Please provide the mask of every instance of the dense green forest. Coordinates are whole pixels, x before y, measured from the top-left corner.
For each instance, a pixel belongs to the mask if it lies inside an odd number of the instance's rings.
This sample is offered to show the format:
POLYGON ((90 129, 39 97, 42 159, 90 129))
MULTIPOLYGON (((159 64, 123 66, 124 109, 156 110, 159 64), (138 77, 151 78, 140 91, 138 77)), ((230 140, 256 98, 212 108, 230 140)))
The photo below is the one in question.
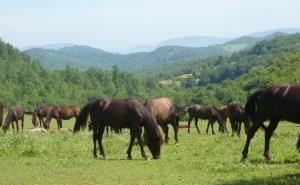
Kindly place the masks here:
POLYGON ((184 105, 194 103, 202 103, 206 104, 219 105, 227 101, 236 100, 244 102, 249 94, 255 90, 276 83, 286 82, 295 83, 300 81, 300 34, 285 36, 279 36, 269 40, 260 41, 251 48, 226 56, 211 57, 203 60, 182 61, 182 63, 174 66, 168 70, 162 71, 157 70, 151 72, 159 75, 149 75, 149 78, 145 72, 142 79, 139 75, 135 75, 125 72, 114 66, 109 70, 105 70, 97 67, 92 67, 86 70, 82 71, 67 64, 64 69, 58 70, 47 70, 39 61, 31 60, 26 54, 19 51, 9 44, 0 40, 0 93, 1 101, 8 107, 19 103, 25 106, 26 108, 31 109, 37 104, 77 104, 81 105, 96 97, 105 96, 121 98, 136 96, 142 101, 146 98, 161 97, 166 96, 174 98, 180 105, 184 105), (167 79, 176 82, 168 85, 163 85, 158 81, 167 79), (182 75, 186 75, 183 79, 182 75))

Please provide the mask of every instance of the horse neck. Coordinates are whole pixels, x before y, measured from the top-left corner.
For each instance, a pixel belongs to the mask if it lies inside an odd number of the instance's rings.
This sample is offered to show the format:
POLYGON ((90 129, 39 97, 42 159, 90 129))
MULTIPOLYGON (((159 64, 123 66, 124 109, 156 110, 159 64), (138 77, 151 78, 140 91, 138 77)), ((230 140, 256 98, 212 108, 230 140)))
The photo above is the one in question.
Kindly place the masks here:
POLYGON ((13 120, 14 116, 12 111, 10 111, 7 116, 5 122, 3 126, 6 127, 10 126, 9 125, 13 120))

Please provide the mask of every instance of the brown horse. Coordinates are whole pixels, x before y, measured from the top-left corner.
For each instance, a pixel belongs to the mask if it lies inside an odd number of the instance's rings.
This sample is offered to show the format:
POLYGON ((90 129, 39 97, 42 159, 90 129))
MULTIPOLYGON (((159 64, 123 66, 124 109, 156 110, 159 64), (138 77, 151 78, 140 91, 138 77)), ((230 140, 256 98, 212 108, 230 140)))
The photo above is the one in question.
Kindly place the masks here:
POLYGON ((50 122, 52 118, 56 119, 58 127, 58 131, 61 127, 62 129, 62 120, 68 120, 74 117, 77 118, 81 110, 82 109, 78 106, 52 106, 52 107, 49 111, 46 117, 46 121, 45 122, 44 128, 48 130, 50 127, 50 122))
POLYGON ((265 144, 264 155, 267 160, 271 160, 269 149, 270 139, 275 129, 277 128, 279 121, 284 120, 295 123, 300 124, 300 84, 280 84, 278 85, 274 85, 261 90, 257 91, 249 97, 247 102, 245 106, 245 112, 249 115, 252 120, 253 124, 248 133, 246 143, 242 153, 243 154, 242 161, 243 161, 247 158, 249 145, 251 140, 260 126, 262 126, 263 122, 269 119, 271 121, 265 131, 265 144))
MULTIPOLYGON (((228 115, 228 111, 227 104, 221 106, 217 109, 221 117, 222 118, 225 125, 223 126, 225 126, 225 130, 227 130, 227 126, 226 126, 228 115)), ((219 125, 219 132, 221 131, 221 127, 219 125)))
POLYGON ((153 116, 161 127, 165 135, 165 142, 168 143, 169 139, 168 133, 169 127, 168 129, 168 124, 172 125, 174 130, 175 140, 176 144, 178 141, 178 129, 180 117, 184 112, 184 108, 182 108, 178 107, 172 99, 168 98, 160 98, 156 99, 149 99, 145 100, 144 105, 146 108, 153 116))
POLYGON ((81 127, 86 127, 88 116, 89 114, 91 119, 93 128, 94 156, 97 159, 97 155, 96 142, 98 141, 100 152, 104 159, 106 159, 106 156, 102 142, 103 133, 106 125, 110 126, 114 128, 130 128, 130 142, 129 147, 127 151, 128 159, 132 159, 131 153, 135 138, 137 137, 141 152, 143 158, 147 158, 144 149, 142 142, 141 131, 141 127, 144 127, 146 133, 148 137, 148 146, 151 152, 154 159, 158 159, 160 156, 161 138, 159 130, 157 124, 155 120, 148 110, 136 99, 132 98, 128 99, 118 99, 100 98, 85 105, 76 120, 74 127, 74 132, 79 131, 81 127))
POLYGON ((2 126, 3 120, 3 112, 4 106, 0 101, 0 128, 2 126))
POLYGON ((32 125, 33 123, 34 127, 37 127, 38 125, 38 121, 40 125, 40 127, 41 127, 45 125, 44 117, 45 118, 46 118, 48 113, 49 113, 52 107, 52 105, 48 105, 50 106, 38 106, 34 111, 32 117, 32 125))
POLYGON ((208 119, 208 123, 206 131, 207 134, 208 132, 210 124, 212 128, 212 134, 215 134, 213 127, 214 122, 216 121, 218 122, 222 132, 226 131, 225 130, 224 122, 217 110, 214 107, 210 106, 196 104, 186 108, 186 110, 189 114, 188 127, 188 133, 190 133, 190 125, 191 121, 195 118, 195 125, 198 133, 200 134, 200 131, 198 127, 198 120, 199 118, 204 119, 208 119))
POLYGON ((9 130, 9 125, 12 124, 12 127, 14 131, 14 126, 13 122, 17 122, 16 123, 17 132, 19 132, 19 125, 18 121, 21 120, 21 124, 22 130, 23 132, 24 126, 24 114, 32 114, 32 112, 25 112, 24 108, 19 105, 15 105, 17 106, 12 107, 7 114, 5 122, 3 126, 3 129, 5 132, 9 130))
POLYGON ((240 136, 241 126, 242 123, 244 123, 245 133, 247 135, 249 130, 252 125, 252 123, 249 116, 245 113, 244 109, 240 103, 236 102, 231 102, 227 105, 228 109, 228 114, 231 125, 232 131, 232 135, 233 137, 234 133, 237 133, 238 137, 240 136))

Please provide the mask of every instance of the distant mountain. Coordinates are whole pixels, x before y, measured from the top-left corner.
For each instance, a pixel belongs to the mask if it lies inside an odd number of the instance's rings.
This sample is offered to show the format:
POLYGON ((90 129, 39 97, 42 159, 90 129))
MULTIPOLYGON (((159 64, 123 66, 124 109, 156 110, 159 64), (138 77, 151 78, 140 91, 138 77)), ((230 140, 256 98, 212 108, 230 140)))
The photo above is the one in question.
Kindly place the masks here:
POLYGON ((131 48, 130 49, 125 51, 121 51, 120 53, 125 54, 135 53, 144 52, 151 52, 155 50, 156 49, 158 48, 156 46, 146 45, 137 45, 139 46, 135 46, 131 48))
POLYGON ((274 33, 279 32, 289 34, 300 33, 300 28, 279 28, 281 29, 276 29, 265 31, 255 33, 251 34, 250 34, 247 36, 254 37, 267 37, 265 36, 270 35, 274 33))
POLYGON ((222 55, 229 53, 222 48, 215 46, 195 48, 176 46, 167 46, 161 47, 151 52, 145 52, 129 54, 119 54, 111 53, 98 49, 86 46, 73 46, 71 47, 66 47, 59 49, 55 50, 51 49, 39 49, 41 48, 26 50, 25 52, 31 59, 35 59, 39 60, 42 64, 51 69, 55 69, 64 68, 68 64, 74 67, 78 67, 84 69, 86 69, 92 66, 98 66, 107 69, 111 68, 114 65, 116 65, 122 69, 128 71, 133 72, 146 70, 164 64, 174 61, 178 61, 196 59, 201 59, 206 58, 211 56, 222 55))
POLYGON ((227 42, 228 41, 232 39, 225 38, 211 37, 199 36, 195 36, 193 37, 185 37, 175 38, 160 42, 158 45, 159 46, 175 46, 194 47, 205 47, 213 45, 220 44, 227 42))
POLYGON ((21 51, 23 51, 35 48, 48 49, 55 49, 53 50, 61 49, 61 48, 74 46, 76 44, 66 43, 61 43, 57 44, 49 44, 45 45, 31 46, 20 48, 21 51))

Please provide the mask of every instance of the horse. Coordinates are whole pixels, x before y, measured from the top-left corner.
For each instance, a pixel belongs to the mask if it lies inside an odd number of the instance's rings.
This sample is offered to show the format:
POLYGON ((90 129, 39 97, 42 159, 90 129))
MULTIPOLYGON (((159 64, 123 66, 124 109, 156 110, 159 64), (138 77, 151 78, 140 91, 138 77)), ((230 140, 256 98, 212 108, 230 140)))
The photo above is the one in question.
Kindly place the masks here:
POLYGON ((110 126, 114 128, 130 128, 130 143, 127 152, 127 157, 129 160, 132 159, 131 153, 135 138, 137 137, 141 152, 143 158, 147 159, 144 149, 142 141, 141 132, 141 127, 143 127, 148 136, 148 140, 147 144, 154 159, 159 159, 160 157, 161 138, 159 130, 156 121, 151 114, 137 99, 133 98, 125 99, 120 99, 100 98, 90 102, 85 105, 76 120, 73 131, 78 132, 81 127, 86 127, 88 117, 89 115, 92 122, 93 130, 94 158, 97 158, 97 150, 96 145, 98 140, 100 152, 104 159, 106 159, 106 155, 104 149, 102 141, 105 126, 110 126))
POLYGON ((240 103, 236 102, 231 102, 227 104, 228 110, 228 116, 231 124, 232 132, 232 136, 233 136, 235 132, 239 138, 240 136, 241 126, 243 122, 244 124, 245 134, 247 135, 249 130, 252 125, 252 123, 249 116, 245 113, 244 109, 240 103))
POLYGON ((38 125, 38 120, 41 128, 43 125, 44 127, 45 123, 44 118, 46 118, 48 114, 52 107, 52 105, 47 105, 49 106, 39 106, 36 108, 35 109, 32 116, 32 125, 33 123, 34 127, 37 127, 38 125))
MULTIPOLYGON (((121 134, 122 132, 122 128, 115 128, 107 126, 105 126, 106 130, 106 134, 108 137, 109 133, 109 130, 112 135, 113 131, 118 134, 121 134)), ((88 122, 88 129, 89 131, 93 130, 92 122, 90 119, 88 122)))
POLYGON ((57 105, 53 106, 52 107, 49 111, 46 117, 46 119, 45 123, 44 128, 48 130, 50 127, 50 122, 52 118, 56 119, 58 127, 58 131, 61 127, 62 129, 62 120, 68 120, 74 117, 77 118, 81 110, 82 109, 78 106, 72 106, 68 105, 62 106, 55 106, 57 105))
POLYGON ((217 121, 219 125, 221 128, 221 132, 225 132, 225 124, 223 120, 217 110, 217 109, 211 106, 209 106, 196 104, 186 108, 185 111, 189 113, 188 128, 188 133, 190 133, 190 125, 191 121, 195 118, 195 124, 198 134, 200 134, 200 131, 198 127, 198 118, 204 119, 208 119, 208 122, 206 132, 208 134, 209 127, 211 124, 212 130, 212 134, 215 134, 213 127, 214 122, 217 121))
MULTIPOLYGON (((260 90, 258 90, 249 97, 245 106, 245 111, 250 117, 254 125, 250 128, 244 148, 242 152, 242 163, 247 158, 249 146, 251 141, 259 127, 262 126, 263 122, 267 120, 271 120, 267 128, 266 126, 265 133, 265 141, 264 156, 269 162, 271 159, 270 153, 269 151, 270 139, 274 131, 277 128, 279 121, 284 120, 298 124, 300 123, 300 84, 276 84, 278 85, 273 85, 260 90)), ((298 146, 299 148, 300 135, 298 141, 298 146)))
MULTIPOLYGON (((225 124, 224 127, 225 125, 225 130, 227 130, 226 122, 227 122, 228 115, 228 111, 227 104, 226 104, 224 105, 223 105, 218 108, 217 109, 219 113, 225 124)), ((221 131, 221 127, 219 127, 219 133, 221 131)))
POLYGON ((168 129, 168 124, 170 124, 173 126, 175 138, 175 142, 178 143, 178 129, 180 117, 184 112, 184 108, 178 107, 174 101, 172 99, 168 98, 160 98, 156 99, 146 99, 144 103, 144 105, 149 112, 150 112, 162 129, 165 135, 165 142, 168 143, 169 139, 168 133, 169 127, 168 129))
POLYGON ((32 112, 26 112, 23 107, 19 106, 21 105, 17 105, 13 107, 12 107, 7 114, 5 122, 3 126, 3 129, 5 133, 7 130, 8 132, 10 123, 12 124, 12 127, 14 131, 14 126, 13 122, 17 122, 16 123, 17 132, 19 132, 19 125, 18 121, 21 120, 21 122, 22 132, 24 129, 24 114, 32 114, 32 112))
POLYGON ((3 103, 0 102, 0 128, 2 126, 3 120, 3 111, 4 107, 3 103))

